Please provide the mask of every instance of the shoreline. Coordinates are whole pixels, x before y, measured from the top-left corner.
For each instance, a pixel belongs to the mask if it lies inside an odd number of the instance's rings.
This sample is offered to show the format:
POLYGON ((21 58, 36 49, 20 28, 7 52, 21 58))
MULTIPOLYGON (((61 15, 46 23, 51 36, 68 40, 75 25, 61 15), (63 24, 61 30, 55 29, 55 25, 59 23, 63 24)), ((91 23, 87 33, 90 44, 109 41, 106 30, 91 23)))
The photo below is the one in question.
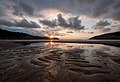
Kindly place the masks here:
POLYGON ((95 44, 101 44, 113 46, 120 47, 120 40, 0 40, 0 42, 7 42, 20 43, 32 43, 45 42, 52 42, 65 43, 82 43, 95 44))

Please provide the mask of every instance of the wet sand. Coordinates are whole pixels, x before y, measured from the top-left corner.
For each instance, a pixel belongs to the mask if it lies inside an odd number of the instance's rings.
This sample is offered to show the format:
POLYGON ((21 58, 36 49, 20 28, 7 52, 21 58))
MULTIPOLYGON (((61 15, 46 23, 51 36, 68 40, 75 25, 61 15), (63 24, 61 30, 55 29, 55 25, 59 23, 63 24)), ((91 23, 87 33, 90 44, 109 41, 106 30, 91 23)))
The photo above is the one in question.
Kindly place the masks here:
POLYGON ((26 44, 26 41, 23 46, 23 41, 20 45, 19 41, 18 43, 4 42, 5 43, 0 43, 1 46, 8 44, 6 45, 10 47, 0 47, 3 48, 0 52, 0 82, 120 82, 120 48, 118 47, 109 46, 98 44, 91 44, 85 43, 87 44, 69 43, 60 43, 48 42, 32 43, 26 44))
POLYGON ((17 47, 23 46, 23 44, 22 43, 18 43, 8 42, 0 41, 0 51, 3 50, 4 50, 17 47))

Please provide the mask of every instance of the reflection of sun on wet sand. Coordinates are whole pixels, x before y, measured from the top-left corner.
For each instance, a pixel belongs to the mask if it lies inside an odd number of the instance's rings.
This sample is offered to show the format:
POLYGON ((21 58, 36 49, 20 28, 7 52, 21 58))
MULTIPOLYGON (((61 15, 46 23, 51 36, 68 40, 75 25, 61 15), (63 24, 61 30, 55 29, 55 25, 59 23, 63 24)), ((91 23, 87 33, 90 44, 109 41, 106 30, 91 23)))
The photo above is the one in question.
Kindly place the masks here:
POLYGON ((51 39, 51 41, 44 44, 46 46, 54 47, 55 45, 54 41, 53 43, 52 41, 51 39))

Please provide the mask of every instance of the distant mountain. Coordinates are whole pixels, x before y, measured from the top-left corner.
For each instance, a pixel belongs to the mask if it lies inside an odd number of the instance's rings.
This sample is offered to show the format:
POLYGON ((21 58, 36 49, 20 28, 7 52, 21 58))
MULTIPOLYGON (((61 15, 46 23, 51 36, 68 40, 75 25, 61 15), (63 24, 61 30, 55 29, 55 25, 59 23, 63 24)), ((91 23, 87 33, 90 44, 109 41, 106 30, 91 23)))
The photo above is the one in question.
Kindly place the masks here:
POLYGON ((14 39, 50 39, 48 37, 44 37, 34 36, 23 33, 17 32, 13 32, 5 30, 0 29, 0 39, 11 39, 9 40, 14 39))
POLYGON ((98 39, 111 40, 120 40, 120 31, 112 33, 109 33, 97 36, 90 38, 91 39, 98 39))

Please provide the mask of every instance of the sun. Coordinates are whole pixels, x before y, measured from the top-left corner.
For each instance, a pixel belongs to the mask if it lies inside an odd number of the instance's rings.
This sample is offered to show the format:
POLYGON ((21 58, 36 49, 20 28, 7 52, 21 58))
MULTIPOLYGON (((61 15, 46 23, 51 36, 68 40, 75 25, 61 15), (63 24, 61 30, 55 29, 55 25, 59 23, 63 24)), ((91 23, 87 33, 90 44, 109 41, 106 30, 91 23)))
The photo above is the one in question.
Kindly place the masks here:
POLYGON ((57 37, 54 35, 50 35, 49 38, 52 38, 50 39, 57 37))
POLYGON ((45 34, 45 36, 51 39, 56 38, 57 38, 59 37, 54 34, 45 34))

